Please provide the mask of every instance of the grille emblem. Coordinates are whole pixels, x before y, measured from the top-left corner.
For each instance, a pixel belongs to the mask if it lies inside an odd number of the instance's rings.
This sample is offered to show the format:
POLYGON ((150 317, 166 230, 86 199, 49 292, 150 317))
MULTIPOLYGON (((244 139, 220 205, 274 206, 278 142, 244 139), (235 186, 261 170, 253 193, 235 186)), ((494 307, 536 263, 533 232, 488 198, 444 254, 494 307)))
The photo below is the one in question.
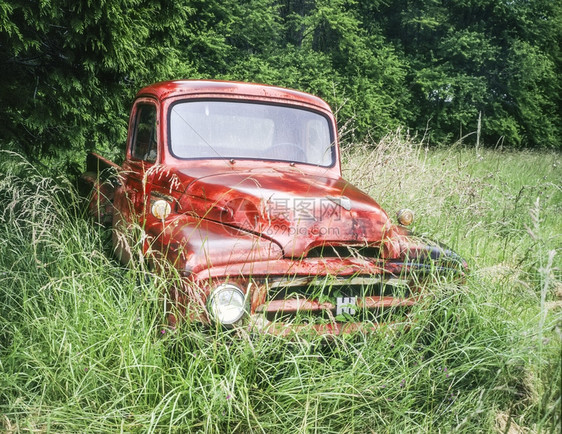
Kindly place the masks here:
POLYGON ((337 297, 337 304, 336 315, 345 314, 354 315, 356 312, 355 308, 356 306, 356 297, 337 297))

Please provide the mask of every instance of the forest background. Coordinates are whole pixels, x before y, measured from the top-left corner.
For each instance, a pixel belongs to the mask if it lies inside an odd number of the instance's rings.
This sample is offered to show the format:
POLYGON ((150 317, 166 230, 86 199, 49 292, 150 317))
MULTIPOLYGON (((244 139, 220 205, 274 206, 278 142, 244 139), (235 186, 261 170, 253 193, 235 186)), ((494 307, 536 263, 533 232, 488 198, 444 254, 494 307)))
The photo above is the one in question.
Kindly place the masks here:
POLYGON ((543 0, 370 0, 103 0, 94 2, 59 0, 12 0, 0 2, 0 105, 0 148, 22 152, 26 158, 50 168, 79 173, 86 151, 95 149, 114 159, 122 152, 130 104, 137 89, 155 81, 184 78, 206 78, 261 82, 309 91, 326 99, 336 112, 345 143, 358 143, 366 137, 377 140, 391 130, 404 127, 430 144, 451 143, 461 140, 468 145, 478 142, 491 147, 560 149, 561 123, 562 3, 543 0))

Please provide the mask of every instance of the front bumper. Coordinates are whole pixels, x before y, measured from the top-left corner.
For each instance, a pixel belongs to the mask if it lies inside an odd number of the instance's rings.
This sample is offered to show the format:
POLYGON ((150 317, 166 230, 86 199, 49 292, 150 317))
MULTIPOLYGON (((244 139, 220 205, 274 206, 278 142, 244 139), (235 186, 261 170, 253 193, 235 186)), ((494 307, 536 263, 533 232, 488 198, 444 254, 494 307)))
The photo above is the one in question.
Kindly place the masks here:
POLYGON ((206 299, 216 286, 226 282, 236 285, 245 293, 247 304, 247 313, 242 324, 251 331, 286 336, 294 333, 320 335, 337 335, 377 330, 382 325, 389 325, 404 322, 409 311, 425 296, 424 286, 430 281, 463 281, 466 267, 464 262, 439 261, 427 256, 422 263, 409 260, 392 260, 357 258, 304 258, 299 260, 283 259, 277 261, 249 262, 230 264, 224 267, 210 267, 186 278, 188 289, 177 292, 174 298, 181 311, 197 321, 210 322, 206 309, 206 299))

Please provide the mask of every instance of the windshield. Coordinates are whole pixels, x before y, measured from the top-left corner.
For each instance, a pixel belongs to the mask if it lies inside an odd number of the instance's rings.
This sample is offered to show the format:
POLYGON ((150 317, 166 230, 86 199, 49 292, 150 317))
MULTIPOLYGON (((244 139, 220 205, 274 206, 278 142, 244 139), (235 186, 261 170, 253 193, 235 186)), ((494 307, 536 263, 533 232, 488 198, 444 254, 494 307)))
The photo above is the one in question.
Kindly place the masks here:
POLYGON ((172 106, 169 118, 170 148, 174 156, 183 159, 220 158, 231 159, 261 159, 304 163, 328 167, 333 164, 334 154, 332 136, 329 119, 321 114, 300 108, 259 103, 220 101, 187 101, 177 103, 172 106))

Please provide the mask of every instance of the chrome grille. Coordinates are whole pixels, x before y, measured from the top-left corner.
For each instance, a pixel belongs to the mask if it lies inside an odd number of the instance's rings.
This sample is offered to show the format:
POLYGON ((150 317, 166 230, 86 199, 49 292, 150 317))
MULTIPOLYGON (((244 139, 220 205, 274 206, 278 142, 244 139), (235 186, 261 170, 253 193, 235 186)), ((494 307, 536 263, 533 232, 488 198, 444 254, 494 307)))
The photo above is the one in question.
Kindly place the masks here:
POLYGON ((328 245, 324 245, 313 248, 309 250, 306 256, 308 258, 326 258, 330 257, 345 258, 379 258, 380 252, 379 247, 371 246, 366 246, 340 245, 336 246, 328 245))
POLYGON ((268 289, 268 301, 263 305, 258 307, 257 312, 264 312, 268 320, 285 321, 297 319, 307 321, 317 319, 334 320, 340 312, 351 313, 351 319, 360 321, 364 320, 389 321, 391 316, 400 315, 414 304, 416 300, 415 296, 412 292, 407 280, 391 277, 369 276, 357 276, 350 278, 343 278, 330 276, 305 278, 291 278, 278 279, 267 283, 268 289), (342 301, 344 304, 351 300, 355 306, 341 309, 342 301))

